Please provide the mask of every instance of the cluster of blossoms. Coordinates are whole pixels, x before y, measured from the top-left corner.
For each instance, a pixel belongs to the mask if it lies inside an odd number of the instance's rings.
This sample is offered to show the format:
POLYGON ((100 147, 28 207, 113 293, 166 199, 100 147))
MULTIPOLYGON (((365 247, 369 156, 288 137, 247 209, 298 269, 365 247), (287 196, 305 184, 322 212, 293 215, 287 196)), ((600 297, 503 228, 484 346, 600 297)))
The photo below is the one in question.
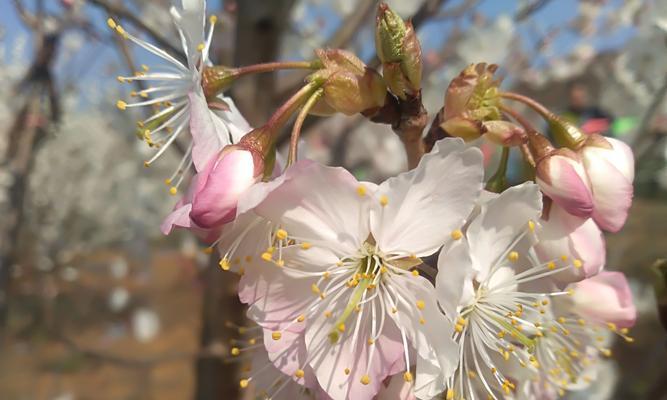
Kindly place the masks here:
POLYGON ((180 182, 189 163, 197 170, 187 192, 161 226, 166 235, 175 227, 189 228, 220 251, 220 269, 241 274, 238 293, 256 327, 247 329, 246 347, 232 347, 231 356, 253 358, 252 366, 239 381, 242 388, 255 386, 257 395, 266 398, 367 399, 377 398, 538 399, 556 398, 571 390, 581 390, 594 380, 600 358, 610 356, 609 332, 631 342, 628 331, 637 316, 624 275, 604 270, 605 250, 602 230, 617 232, 624 224, 632 198, 633 155, 626 145, 616 140, 585 134, 529 98, 500 90, 495 65, 471 65, 452 81, 429 135, 434 144, 413 169, 378 184, 359 181, 348 171, 297 158, 298 135, 307 114, 362 114, 377 122, 387 121, 387 114, 405 112, 393 128, 413 127, 421 114, 409 106, 421 101, 421 50, 413 28, 384 5, 379 6, 375 42, 384 75, 370 68, 353 55, 341 50, 318 50, 315 61, 265 64, 238 68, 212 66, 208 59, 215 18, 205 32, 205 1, 185 0, 171 11, 182 38, 188 65, 133 36, 111 19, 108 24, 121 35, 170 62, 169 69, 119 79, 157 82, 156 86, 138 93, 139 102, 119 102, 118 107, 152 106, 158 113, 138 124, 141 136, 161 154, 179 136, 190 134, 191 144, 176 176, 180 182), (253 130, 222 91, 242 76, 283 68, 312 69, 304 86, 263 125, 253 130), (507 154, 511 146, 520 149, 535 175, 526 182, 509 188, 505 181, 507 154), (539 113, 549 124, 561 147, 555 147, 510 106, 513 101, 523 102, 539 113), (503 148, 504 157, 497 172, 485 183, 483 158, 474 141, 487 139, 503 148), (293 114, 297 115, 287 162, 276 161, 275 136, 293 114))

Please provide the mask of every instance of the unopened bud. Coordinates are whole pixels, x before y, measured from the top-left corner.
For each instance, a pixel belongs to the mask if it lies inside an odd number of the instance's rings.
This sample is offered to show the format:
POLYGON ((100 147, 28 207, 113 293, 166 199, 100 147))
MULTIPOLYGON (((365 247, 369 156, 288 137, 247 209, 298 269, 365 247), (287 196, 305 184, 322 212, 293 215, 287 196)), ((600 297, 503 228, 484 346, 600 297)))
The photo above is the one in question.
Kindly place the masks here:
POLYGON ((202 82, 201 84, 207 99, 211 99, 215 97, 220 93, 229 88, 236 78, 235 70, 224 66, 214 66, 212 67, 205 67, 202 73, 202 82))
POLYGON ((221 150, 219 154, 211 160, 199 179, 199 186, 193 195, 191 211, 189 215, 191 219, 197 226, 207 229, 217 228, 235 219, 238 201, 242 193, 261 179, 264 164, 263 155, 258 153, 256 148, 249 147, 242 140, 240 144, 227 146, 221 150))
POLYGON ((369 68, 359 59, 351 53, 343 50, 317 50, 316 53, 324 67, 308 77, 311 82, 321 82, 324 92, 322 100, 323 104, 318 104, 313 112, 321 114, 330 111, 340 112, 347 115, 378 109, 384 105, 386 97, 386 86, 381 76, 375 71, 369 68))
POLYGON ((409 96, 416 96, 421 89, 422 67, 422 57, 420 44, 411 22, 404 22, 401 17, 388 7, 385 3, 380 3, 376 19, 375 39, 376 51, 383 65, 383 74, 387 84, 393 94, 404 100, 409 96))
POLYGON ((593 199, 587 175, 578 155, 567 148, 560 148, 536 161, 536 180, 542 191, 556 203, 565 209, 569 214, 584 218, 590 217, 593 211, 593 199))
POLYGON ((473 140, 489 130, 499 135, 498 140, 503 138, 512 141, 507 135, 520 133, 515 129, 511 129, 501 120, 502 116, 500 110, 500 98, 498 94, 498 88, 500 81, 493 78, 498 66, 482 64, 471 64, 452 80, 446 92, 444 109, 442 113, 443 121, 440 126, 450 135, 460 137, 466 140, 473 140), (500 124, 491 124, 485 129, 484 124, 491 121, 498 122, 500 124))

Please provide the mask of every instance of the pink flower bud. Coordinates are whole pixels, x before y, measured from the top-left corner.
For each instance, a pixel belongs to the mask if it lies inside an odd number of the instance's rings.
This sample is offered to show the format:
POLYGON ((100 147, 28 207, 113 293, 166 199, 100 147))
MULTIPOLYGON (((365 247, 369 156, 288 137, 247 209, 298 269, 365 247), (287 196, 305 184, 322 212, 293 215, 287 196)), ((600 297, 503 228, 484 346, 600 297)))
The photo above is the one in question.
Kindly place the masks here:
POLYGON ((591 216, 593 209, 593 199, 584 167, 577 154, 567 148, 561 148, 538 161, 536 168, 536 180, 544 194, 551 198, 554 202, 562 207, 570 214, 584 218, 591 216))
POLYGON ((634 158, 631 149, 624 143, 618 140, 610 138, 605 138, 599 135, 591 135, 580 152, 592 191, 594 209, 592 216, 602 229, 612 232, 618 232, 626 222, 628 211, 632 203, 634 171, 634 158))
POLYGON ((635 324, 637 313, 626 277, 622 272, 601 272, 600 274, 575 284, 572 300, 576 303, 576 308, 581 315, 599 323, 611 323, 620 328, 629 328, 635 324))
POLYGON ((252 151, 237 145, 226 147, 220 152, 219 156, 211 160, 204 173, 204 182, 198 192, 194 194, 192 201, 192 209, 189 215, 194 223, 203 228, 211 228, 218 227, 233 220, 236 215, 236 209, 239 198, 246 190, 261 178, 264 167, 256 164, 263 164, 260 157, 255 157, 252 151))
POLYGON ((553 276, 554 280, 562 284, 567 284, 585 279, 600 273, 606 262, 606 250, 603 234, 592 219, 584 219, 570 214, 556 204, 552 203, 549 212, 548 219, 541 221, 541 228, 538 232, 538 242, 535 247, 539 259, 543 262, 554 262, 556 266, 567 265, 571 267, 553 276))

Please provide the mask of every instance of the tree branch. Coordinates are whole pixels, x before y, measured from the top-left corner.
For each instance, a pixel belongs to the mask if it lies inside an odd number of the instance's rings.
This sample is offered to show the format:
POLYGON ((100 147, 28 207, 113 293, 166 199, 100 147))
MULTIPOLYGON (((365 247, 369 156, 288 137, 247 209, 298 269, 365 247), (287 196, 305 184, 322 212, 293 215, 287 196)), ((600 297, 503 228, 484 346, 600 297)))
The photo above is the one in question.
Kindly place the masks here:
POLYGON ((115 15, 124 20, 128 21, 136 27, 153 38, 156 44, 171 53, 182 61, 185 61, 186 57, 182 50, 175 47, 161 35, 147 25, 138 17, 132 12, 122 6, 113 4, 105 0, 87 0, 91 4, 103 8, 110 15, 115 15))

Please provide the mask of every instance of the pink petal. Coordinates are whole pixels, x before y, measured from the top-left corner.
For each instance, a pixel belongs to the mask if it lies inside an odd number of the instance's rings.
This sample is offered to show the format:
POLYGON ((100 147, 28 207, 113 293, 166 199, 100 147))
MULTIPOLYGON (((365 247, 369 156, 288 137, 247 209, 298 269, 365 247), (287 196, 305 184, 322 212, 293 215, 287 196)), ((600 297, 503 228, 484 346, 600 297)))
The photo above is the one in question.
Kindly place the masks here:
POLYGON ((609 154, 610 150, 599 149, 591 150, 585 149, 582 153, 588 176, 592 187, 594 207, 593 217, 602 229, 612 232, 618 232, 625 223, 633 196, 633 188, 632 181, 627 178, 625 173, 621 172, 611 161, 600 156, 601 152, 605 151, 609 154))
POLYGON ((562 284, 566 284, 588 278, 600 272, 604 266, 606 258, 606 250, 603 234, 592 219, 579 218, 568 213, 556 204, 552 204, 548 221, 541 220, 542 229, 538 231, 539 242, 535 245, 535 249, 541 261, 546 262, 554 261, 561 266, 563 262, 559 259, 563 256, 567 256, 567 263, 570 264, 576 259, 580 260, 583 265, 579 268, 572 267, 553 276, 555 280, 562 284))
POLYGON ((210 228, 222 225, 234 219, 236 215, 237 202, 241 194, 257 180, 254 176, 254 164, 252 155, 249 151, 235 149, 222 154, 221 158, 212 169, 202 189, 194 195, 192 210, 190 216, 197 225, 206 228, 210 228))
POLYGON ((576 284, 573 296, 573 300, 576 304, 576 309, 584 316, 600 323, 614 323, 620 328, 628 328, 635 324, 637 314, 629 286, 624 274, 619 272, 603 272, 591 278, 582 281, 576 284))
POLYGON ((591 191, 588 184, 586 174, 582 164, 568 157, 557 155, 553 155, 544 160, 538 165, 537 178, 536 180, 543 192, 571 214, 581 217, 589 217, 593 211, 593 201, 591 191))

